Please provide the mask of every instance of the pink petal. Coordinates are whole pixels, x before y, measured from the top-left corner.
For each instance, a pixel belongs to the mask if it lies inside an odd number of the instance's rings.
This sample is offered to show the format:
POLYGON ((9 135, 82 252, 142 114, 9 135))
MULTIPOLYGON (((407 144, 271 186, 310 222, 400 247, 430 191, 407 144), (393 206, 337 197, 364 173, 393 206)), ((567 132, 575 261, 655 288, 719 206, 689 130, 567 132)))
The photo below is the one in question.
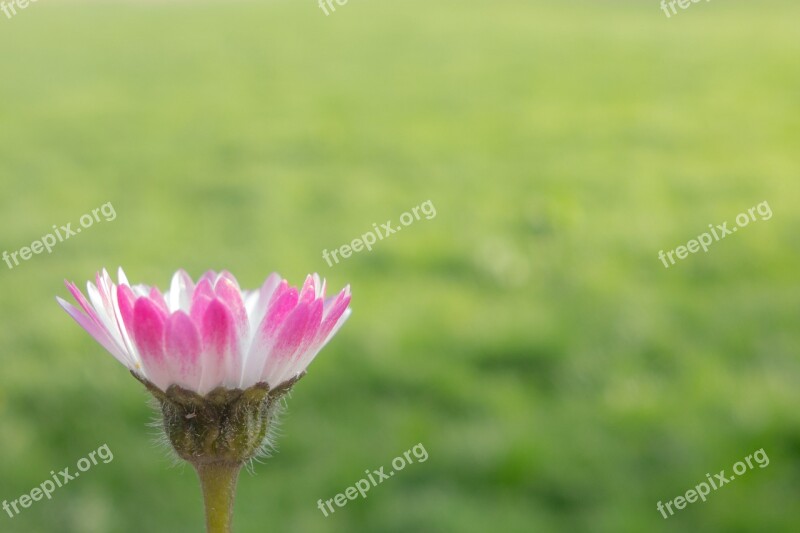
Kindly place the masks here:
POLYGON ((292 310, 295 309, 298 303, 299 295, 296 288, 288 286, 288 283, 284 280, 277 288, 263 320, 259 327, 259 332, 267 338, 271 336, 280 326, 292 310))
POLYGON ((305 351, 309 349, 316 340, 321 324, 323 313, 323 300, 319 298, 309 304, 309 318, 305 328, 305 332, 295 355, 296 358, 302 355, 305 351))
POLYGON ((275 290, 265 314, 256 332, 247 355, 245 371, 243 375, 243 386, 253 385, 265 375, 265 364, 270 356, 271 349, 277 339, 275 334, 283 323, 286 318, 297 306, 299 296, 296 288, 290 287, 287 281, 283 279, 275 290))
POLYGON ((133 363, 127 355, 121 351, 105 329, 75 307, 58 296, 56 299, 61 307, 104 348, 123 364, 130 369, 134 368, 133 363))
POLYGON ((142 297, 149 297, 150 291, 151 291, 151 287, 147 285, 141 284, 137 284, 133 285, 129 285, 137 298, 142 297))
POLYGON ((118 267, 118 285, 130 285, 122 267, 118 267))
POLYGON ((125 285, 119 285, 117 288, 117 299, 121 317, 124 325, 128 333, 132 335, 133 327, 134 303, 135 305, 136 298, 129 286, 125 285))
POLYGON ((100 326, 107 331, 108 335, 115 343, 121 351, 125 351, 123 339, 119 333, 116 322, 113 305, 110 299, 104 292, 102 280, 98 272, 97 279, 100 285, 96 286, 90 282, 87 282, 87 294, 94 310, 95 314, 95 318, 100 326))
POLYGON ((108 277, 107 273, 104 268, 103 271, 96 273, 96 290, 105 310, 110 312, 113 308, 110 297, 107 291, 107 286, 105 282, 108 277))
POLYGON ((194 284, 190 276, 182 269, 179 269, 173 276, 170 286, 168 302, 170 311, 174 312, 180 309, 186 311, 190 310, 191 296, 194 290, 194 284))
POLYGON ((183 387, 194 391, 199 387, 202 374, 202 368, 200 364, 201 340, 197 329, 189 316, 184 311, 177 311, 169 319, 166 326, 166 355, 172 362, 171 366, 174 370, 174 377, 176 382, 183 387))
POLYGON ((323 300, 319 298, 309 305, 309 317, 302 338, 292 356, 285 361, 275 375, 271 376, 277 385, 299 374, 304 371, 309 361, 315 355, 310 351, 315 350, 317 337, 323 314, 323 300))
POLYGON ((327 341, 330 334, 347 308, 351 300, 349 285, 343 289, 329 305, 326 305, 325 316, 318 331, 316 342, 323 343, 327 341))
POLYGON ((208 279, 202 279, 198 284, 192 296, 192 301, 190 311, 190 315, 195 325, 199 327, 201 324, 207 308, 210 303, 215 297, 212 284, 208 279))
POLYGON ((241 358, 239 353, 234 318, 224 303, 217 299, 213 299, 208 305, 202 320, 200 335, 202 339, 203 349, 202 358, 203 373, 200 390, 202 395, 220 385, 231 387, 238 387, 241 380, 241 358))
POLYGON ((234 318, 237 331, 237 335, 241 338, 247 337, 249 333, 249 326, 247 313, 242 298, 240 290, 234 279, 228 274, 224 272, 217 282, 214 289, 216 296, 227 306, 234 318))
POLYGON ((164 348, 165 326, 165 316, 156 304, 145 296, 136 300, 134 307, 133 330, 133 337, 140 354, 147 378, 163 391, 171 383, 171 371, 169 362, 165 356, 164 348))
POLYGON ((169 315, 170 312, 167 305, 163 295, 156 287, 152 287, 150 291, 149 296, 150 300, 155 304, 162 310, 165 315, 169 315))
POLYGON ((253 330, 258 326, 263 318, 272 297, 281 280, 280 276, 273 272, 265 281, 257 292, 249 298, 246 304, 248 312, 250 326, 253 330))
POLYGON ((203 278, 198 283, 193 293, 193 300, 197 298, 203 297, 213 299, 215 294, 213 288, 213 281, 203 278))
POLYGON ((215 285, 219 283, 221 279, 225 279, 232 283, 236 288, 237 290, 241 290, 237 280, 233 274, 226 270, 220 272, 215 280, 215 285))
MULTIPOLYGON (((351 298, 349 285, 336 297, 325 303, 324 317, 315 338, 302 356, 300 360, 295 366, 297 371, 303 371, 309 366, 319 352, 335 334, 348 318, 350 314, 350 309, 348 308, 351 298)), ((293 377, 292 375, 286 375, 281 378, 286 379, 293 377)))
POLYGON ((97 288, 103 300, 109 316, 112 320, 112 325, 116 325, 115 301, 116 295, 116 286, 113 282, 105 269, 103 269, 101 274, 97 275, 97 288))
POLYGON ((276 380, 284 374, 291 363, 291 358, 304 339, 311 316, 310 306, 306 304, 299 304, 286 319, 278 332, 266 361, 265 368, 262 374, 270 385, 274 387, 282 382, 276 380))
POLYGON ((128 286, 116 286, 109 280, 110 285, 107 289, 112 303, 114 324, 118 332, 125 350, 133 362, 137 371, 141 370, 141 364, 132 337, 133 313, 133 307, 136 299, 128 286), (126 309, 123 314, 122 308, 126 309))
POLYGON ((65 280, 65 284, 72 295, 92 321, 93 320, 97 325, 102 327, 102 323, 93 307, 89 303, 75 284, 65 280))
POLYGON ((324 279, 320 280, 319 274, 315 273, 313 275, 317 291, 316 292, 316 298, 324 298, 326 287, 326 280, 324 279))
POLYGON ((315 298, 316 296, 315 279, 312 275, 308 275, 306 279, 300 292, 300 296, 299 298, 300 302, 309 302, 315 298))
POLYGON ((207 271, 200 277, 198 281, 198 286, 203 280, 209 281, 212 286, 215 282, 217 277, 217 273, 212 270, 208 270, 210 271, 207 271))
MULTIPOLYGON (((111 354, 126 354, 126 350, 110 329, 114 324, 103 305, 99 295, 95 296, 100 300, 98 303, 99 309, 90 304, 78 288, 72 283, 65 280, 65 284, 73 296, 85 312, 88 319, 96 325, 99 330, 103 331, 105 336, 114 348, 111 354)), ((132 359, 126 356, 127 359, 134 363, 132 359)))
POLYGON ((109 333, 121 350, 128 354, 133 362, 138 362, 133 346, 123 322, 120 318, 117 299, 117 289, 105 268, 96 275, 96 288, 91 283, 87 284, 90 298, 94 302, 94 306, 109 333))

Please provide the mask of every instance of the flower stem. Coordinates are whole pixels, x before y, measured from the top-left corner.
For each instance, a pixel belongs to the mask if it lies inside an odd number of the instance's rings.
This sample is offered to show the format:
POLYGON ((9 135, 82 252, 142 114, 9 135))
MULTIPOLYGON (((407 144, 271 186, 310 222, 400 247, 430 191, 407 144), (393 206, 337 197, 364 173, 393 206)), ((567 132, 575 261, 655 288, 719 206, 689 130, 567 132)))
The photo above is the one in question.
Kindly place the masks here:
POLYGON ((234 501, 238 477, 242 464, 233 462, 214 462, 194 465, 200 479, 205 505, 207 533, 231 533, 234 501))

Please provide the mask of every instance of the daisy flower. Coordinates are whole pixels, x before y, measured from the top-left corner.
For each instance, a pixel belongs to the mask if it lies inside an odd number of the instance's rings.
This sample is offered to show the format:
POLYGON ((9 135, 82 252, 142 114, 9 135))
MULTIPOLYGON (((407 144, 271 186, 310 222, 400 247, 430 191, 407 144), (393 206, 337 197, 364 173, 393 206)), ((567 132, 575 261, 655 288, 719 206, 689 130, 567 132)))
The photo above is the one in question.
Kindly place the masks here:
POLYGON ((308 276, 300 289, 291 286, 277 274, 272 273, 258 290, 242 290, 234 276, 227 272, 207 272, 195 283, 183 269, 175 273, 167 293, 148 285, 131 285, 120 268, 116 285, 105 270, 96 274, 95 283, 87 282, 86 297, 72 282, 65 282, 78 306, 56 298, 69 315, 149 389, 160 403, 164 432, 178 455, 194 466, 200 479, 205 503, 208 533, 230 533, 236 484, 241 466, 268 447, 270 430, 277 415, 279 400, 302 376, 322 347, 333 337, 350 314, 350 286, 333 296, 325 298, 326 284, 316 274, 308 276))
POLYGON ((207 272, 195 283, 185 271, 180 270, 174 274, 168 291, 162 293, 156 286, 131 285, 120 267, 116 285, 105 270, 96 274, 95 283, 88 282, 85 297, 73 282, 65 282, 79 308, 57 297, 59 303, 95 340, 138 377, 148 381, 164 392, 174 384, 203 396, 218 387, 245 389, 262 382, 274 389, 301 376, 322 347, 331 339, 349 316, 350 288, 346 287, 335 296, 325 298, 326 284, 315 274, 309 275, 299 290, 273 272, 258 290, 242 290, 234 276, 227 272, 207 272))

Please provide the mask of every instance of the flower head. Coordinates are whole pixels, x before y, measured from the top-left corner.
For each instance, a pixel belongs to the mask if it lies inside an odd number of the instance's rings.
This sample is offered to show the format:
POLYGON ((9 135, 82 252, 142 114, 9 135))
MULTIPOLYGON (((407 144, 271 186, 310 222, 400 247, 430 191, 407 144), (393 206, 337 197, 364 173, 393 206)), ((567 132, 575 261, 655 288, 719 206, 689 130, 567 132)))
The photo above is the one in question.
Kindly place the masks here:
POLYGON ((155 287, 129 284, 121 268, 116 285, 105 270, 96 274, 96 283, 87 282, 88 300, 72 282, 65 283, 81 309, 57 297, 58 302, 92 337, 139 378, 165 393, 172 384, 202 396, 219 387, 227 389, 246 389, 265 382, 273 391, 299 378, 319 351, 333 336, 349 315, 350 290, 348 286, 335 296, 325 298, 325 283, 316 274, 308 276, 299 290, 275 273, 269 276, 258 291, 241 290, 233 274, 208 271, 195 283, 185 271, 180 270, 174 274, 168 291, 163 293, 155 287))

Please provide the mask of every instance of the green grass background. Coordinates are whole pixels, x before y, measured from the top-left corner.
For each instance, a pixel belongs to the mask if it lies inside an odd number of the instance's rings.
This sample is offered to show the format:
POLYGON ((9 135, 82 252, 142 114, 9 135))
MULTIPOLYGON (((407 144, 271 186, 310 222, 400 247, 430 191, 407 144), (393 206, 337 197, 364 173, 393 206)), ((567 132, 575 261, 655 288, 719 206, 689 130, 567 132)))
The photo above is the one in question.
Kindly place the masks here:
POLYGON ((797 2, 703 1, 667 20, 656 2, 352 0, 326 17, 312 0, 256 2, 63 2, 40 0, 10 20, 0 16, 0 249, 13 251, 110 200, 118 215, 11 270, 0 262, 0 498, 13 500, 106 442, 116 456, 14 518, 0 513, 0 532, 201 532, 204 522, 198 485, 191 468, 173 467, 146 425, 153 415, 142 387, 56 306, 64 277, 82 284, 99 268, 123 266, 131 279, 166 286, 173 270, 230 269, 245 287, 256 287, 273 269, 299 284, 308 271, 319 271, 334 289, 352 283, 354 315, 296 388, 281 426, 278 454, 241 478, 235 523, 237 532, 449 532, 453 531, 722 532, 797 531, 800 482, 798 216, 800 77, 797 2), (656 257, 766 199, 775 213, 667 270, 656 257), (315 506, 421 441, 430 455, 327 518, 315 506), (430 198, 438 213, 332 268, 320 256, 430 198), (662 519, 655 502, 669 500, 762 447, 771 460, 670 518, 662 519))

